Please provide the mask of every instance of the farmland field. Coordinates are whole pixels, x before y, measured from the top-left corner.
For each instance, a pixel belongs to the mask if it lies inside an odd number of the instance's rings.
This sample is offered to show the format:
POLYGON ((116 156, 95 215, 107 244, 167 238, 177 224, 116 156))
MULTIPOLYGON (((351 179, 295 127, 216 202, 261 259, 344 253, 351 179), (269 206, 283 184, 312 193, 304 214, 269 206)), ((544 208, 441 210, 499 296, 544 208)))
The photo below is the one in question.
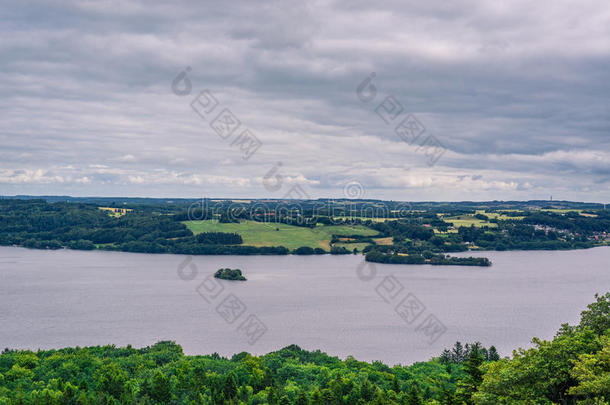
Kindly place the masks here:
POLYGON ((335 243, 334 246, 339 247, 343 247, 351 251, 356 248, 357 250, 361 252, 365 247, 369 245, 369 243, 335 243))
MULTIPOLYGON (((510 216, 503 214, 502 214, 495 212, 487 212, 484 210, 477 210, 476 213, 485 215, 491 219, 506 220, 520 220, 524 219, 524 216, 510 216)), ((517 210, 512 210, 512 212, 517 212, 517 210)))
POLYGON ((497 224, 482 220, 478 219, 471 215, 461 215, 453 217, 442 217, 443 221, 450 223, 455 227, 458 228, 462 226, 469 227, 473 225, 476 227, 482 227, 486 226, 491 227, 497 227, 497 224))
POLYGON ((306 246, 314 248, 319 247, 329 251, 329 245, 332 235, 357 235, 372 236, 378 232, 361 225, 319 225, 314 229, 278 223, 265 223, 247 220, 236 223, 220 223, 216 220, 205 220, 203 221, 185 221, 186 226, 195 234, 206 232, 220 232, 237 233, 242 236, 244 245, 257 246, 284 246, 289 249, 294 249, 302 246, 306 246))
POLYGON ((373 240, 379 245, 392 245, 393 243, 393 238, 391 237, 386 237, 382 238, 377 238, 373 240))

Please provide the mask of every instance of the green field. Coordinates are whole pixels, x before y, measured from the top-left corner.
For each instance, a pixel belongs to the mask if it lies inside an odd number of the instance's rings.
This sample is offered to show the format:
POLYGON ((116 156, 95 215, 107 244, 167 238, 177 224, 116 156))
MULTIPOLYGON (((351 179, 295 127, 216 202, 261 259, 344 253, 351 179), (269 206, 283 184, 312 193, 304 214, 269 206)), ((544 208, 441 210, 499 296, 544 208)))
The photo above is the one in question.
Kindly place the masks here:
POLYGON ((355 248, 361 253, 363 249, 371 243, 335 243, 334 246, 339 247, 343 247, 351 251, 355 248))
MULTIPOLYGON (((513 216, 515 217, 504 215, 506 214, 502 214, 495 212, 487 212, 484 210, 477 210, 476 213, 485 215, 491 219, 506 220, 520 220, 524 219, 524 216, 513 216)), ((519 210, 510 210, 513 212, 517 212, 519 210)))
POLYGON ((458 215, 460 216, 448 217, 442 217, 443 221, 450 223, 455 227, 458 228, 462 226, 469 227, 473 225, 476 227, 482 227, 486 226, 491 227, 497 227, 497 224, 482 220, 478 219, 471 215, 458 215))
POLYGON ((216 220, 207 220, 203 221, 185 221, 186 226, 195 234, 206 232, 218 232, 237 233, 242 236, 244 245, 257 246, 284 246, 291 250, 302 246, 306 246, 314 248, 319 247, 329 251, 329 245, 332 235, 359 235, 370 236, 377 235, 376 231, 361 225, 350 226, 346 225, 319 225, 314 229, 278 223, 264 223, 247 220, 236 223, 220 223, 216 220))

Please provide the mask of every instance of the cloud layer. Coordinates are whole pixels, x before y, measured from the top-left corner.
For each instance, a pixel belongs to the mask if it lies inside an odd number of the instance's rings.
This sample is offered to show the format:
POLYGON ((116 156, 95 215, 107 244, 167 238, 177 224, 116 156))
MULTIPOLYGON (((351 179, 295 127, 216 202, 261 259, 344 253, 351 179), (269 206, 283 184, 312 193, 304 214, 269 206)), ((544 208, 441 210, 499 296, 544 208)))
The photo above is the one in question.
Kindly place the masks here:
POLYGON ((293 185, 301 185, 311 197, 341 197, 346 182, 361 182, 367 197, 406 200, 544 199, 549 198, 607 202, 610 198, 610 8, 604 0, 537 2, 515 1, 508 3, 462 0, 451 2, 388 1, 383 6, 365 1, 249 2, 74 1, 24 2, 5 4, 0 15, 0 50, 2 54, 0 76, 0 194, 49 194, 181 197, 282 197, 293 185), (242 124, 234 136, 247 127, 263 144, 247 161, 232 137, 223 140, 209 125, 221 108, 228 108, 242 124), (397 122, 410 113, 446 148, 438 161, 429 166, 432 149, 410 145, 394 133, 397 122), (190 103, 205 88, 220 102, 214 114, 204 119, 194 112, 190 103), (391 95, 403 114, 388 124, 380 116, 379 104, 391 95), (172 80, 188 66, 191 94, 179 96, 171 91, 172 80), (374 71, 375 99, 364 103, 357 97, 356 88, 374 71), (283 176, 280 189, 264 187, 262 180, 270 173, 283 176))

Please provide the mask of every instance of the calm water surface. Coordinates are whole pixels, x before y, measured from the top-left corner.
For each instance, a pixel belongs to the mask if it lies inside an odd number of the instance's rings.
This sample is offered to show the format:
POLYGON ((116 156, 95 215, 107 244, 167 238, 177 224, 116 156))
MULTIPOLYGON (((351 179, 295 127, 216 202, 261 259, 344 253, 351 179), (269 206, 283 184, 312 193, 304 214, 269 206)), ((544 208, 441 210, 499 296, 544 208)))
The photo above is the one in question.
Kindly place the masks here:
POLYGON ((361 360, 381 360, 389 364, 405 364, 427 359, 459 340, 463 342, 478 340, 486 345, 495 344, 502 355, 508 355, 514 347, 529 345, 531 337, 551 338, 563 322, 577 322, 581 310, 592 301, 594 293, 610 291, 610 247, 564 252, 485 252, 475 254, 489 257, 494 263, 491 268, 446 266, 378 265, 357 269, 363 262, 363 256, 201 256, 192 258, 198 272, 194 280, 186 281, 177 276, 177 268, 187 256, 135 254, 112 252, 46 251, 0 246, 0 347, 37 349, 106 344, 145 346, 160 340, 176 340, 189 355, 217 352, 225 356, 242 351, 261 354, 295 343, 306 349, 319 349, 341 357, 352 355, 361 360), (209 304, 196 291, 202 281, 220 267, 241 268, 249 280, 245 282, 219 281, 224 288, 209 304), (409 324, 395 312, 396 305, 409 293, 426 307, 417 318, 409 324), (230 325, 215 309, 231 293, 246 306, 245 312, 230 325), (249 315, 256 315, 267 327, 267 331, 253 346, 238 326, 249 315), (426 329, 417 328, 426 319, 436 319, 446 327, 446 332, 430 343, 436 335, 426 336, 426 329))

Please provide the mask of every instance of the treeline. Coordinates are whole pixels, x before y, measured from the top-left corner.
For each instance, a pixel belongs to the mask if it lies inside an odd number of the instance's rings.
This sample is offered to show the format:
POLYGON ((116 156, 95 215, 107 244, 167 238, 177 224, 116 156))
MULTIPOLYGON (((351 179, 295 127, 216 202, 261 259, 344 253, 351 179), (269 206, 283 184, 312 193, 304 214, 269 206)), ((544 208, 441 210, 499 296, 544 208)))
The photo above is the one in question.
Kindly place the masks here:
MULTIPOLYGON (((440 253, 447 253, 465 251, 472 247, 481 250, 562 250, 591 248, 600 244, 594 237, 595 232, 610 232, 610 215, 604 211, 597 211, 593 216, 587 217, 574 213, 558 214, 550 212, 521 213, 526 218, 502 220, 490 219, 494 226, 461 226, 454 232, 436 234, 433 230, 446 231, 450 225, 439 218, 422 217, 416 220, 405 220, 389 221, 367 224, 371 228, 378 230, 382 236, 392 236, 392 252, 415 257, 410 259, 391 259, 397 262, 406 261, 410 263, 416 263, 422 259, 417 256, 429 251, 437 255, 436 261, 442 263, 440 253)), ((367 251, 374 249, 386 254, 380 246, 368 246, 367 251)), ((482 214, 475 214, 476 219, 486 220, 490 218, 482 214)))
POLYGON ((373 249, 368 251, 365 256, 365 260, 369 262, 373 262, 391 264, 419 264, 442 265, 486 266, 491 266, 491 262, 489 259, 482 257, 455 257, 442 254, 436 254, 429 252, 424 252, 424 254, 418 254, 400 255, 394 252, 384 253, 377 249, 373 249))
POLYGON ((442 364, 457 363, 463 363, 471 356, 473 351, 477 351, 485 361, 498 361, 500 357, 495 346, 491 345, 488 349, 482 346, 480 342, 476 342, 472 344, 467 343, 464 345, 458 341, 451 350, 447 349, 444 350, 439 358, 442 364))
POLYGON ((581 313, 580 324, 573 326, 565 324, 551 341, 533 339, 534 348, 514 350, 512 357, 501 359, 494 346, 486 348, 477 342, 463 346, 458 341, 451 350, 444 350, 440 357, 408 366, 388 366, 380 362, 360 362, 350 356, 344 360, 316 351, 306 351, 294 345, 262 356, 254 356, 243 352, 226 359, 216 354, 201 356, 185 356, 180 346, 172 342, 163 342, 141 349, 110 346, 30 351, 5 349, 0 356, 0 404, 160 404, 253 405, 258 404, 281 405, 451 405, 548 404, 609 405, 610 394, 610 293, 600 296, 581 313))
POLYGON ((428 227, 400 220, 402 221, 389 221, 373 223, 369 226, 373 229, 377 230, 382 236, 392 236, 395 240, 410 239, 416 239, 426 241, 431 239, 434 235, 433 227, 428 227))
POLYGON ((219 207, 212 209, 204 209, 198 208, 181 211, 171 216, 175 221, 204 220, 217 220, 221 223, 237 223, 241 220, 248 220, 266 223, 283 224, 308 228, 315 228, 318 224, 325 225, 363 225, 368 226, 376 223, 370 219, 359 217, 331 217, 323 215, 317 215, 313 212, 304 212, 301 208, 285 209, 279 209, 277 211, 257 211, 254 207, 251 211, 245 207, 241 208, 229 207, 225 208, 219 207))
POLYGON ((405 220, 388 221, 375 223, 368 225, 372 228, 380 232, 380 237, 392 237, 392 246, 376 246, 372 245, 365 249, 365 253, 373 249, 383 253, 393 252, 415 257, 408 260, 413 264, 420 260, 419 256, 426 256, 430 252, 437 255, 437 261, 441 259, 441 253, 446 253, 467 251, 468 247, 458 233, 451 233, 440 235, 435 234, 432 223, 440 230, 446 230, 449 225, 435 216, 433 218, 427 217, 427 223, 422 224, 421 221, 405 220))
POLYGON ((239 234, 235 233, 211 232, 202 232, 204 233, 197 234, 196 237, 197 242, 203 244, 223 244, 228 245, 243 244, 243 239, 239 234))
POLYGON ((310 352, 293 345, 279 351, 256 357, 246 353, 238 354, 229 359, 216 354, 205 356, 185 356, 179 346, 171 342, 161 342, 145 349, 117 348, 113 346, 78 348, 33 352, 5 350, 0 358, 0 404, 212 404, 216 405, 235 404, 306 405, 345 404, 421 404, 450 395, 464 374, 461 364, 442 364, 438 359, 407 367, 399 366, 391 367, 379 362, 360 362, 350 357, 344 361, 318 351, 310 352))
MULTIPOLYGON (((268 200, 262 201, 253 200, 249 202, 215 201, 206 199, 195 203, 188 207, 183 207, 173 215, 177 221, 218 219, 223 218, 228 221, 241 220, 251 220, 265 222, 273 222, 310 227, 318 224, 339 224, 346 221, 352 223, 359 220, 368 221, 375 218, 412 218, 421 217, 422 213, 414 213, 408 203, 401 203, 390 201, 342 201, 319 199, 321 200, 268 200)), ((424 213, 423 215, 435 215, 424 213)))
MULTIPOLYGON (((356 243, 369 243, 363 252, 377 252, 370 255, 370 261, 416 264, 424 263, 439 264, 487 265, 484 259, 458 258, 447 258, 446 253, 466 251, 470 249, 491 250, 560 250, 588 248, 599 245, 599 232, 610 232, 610 213, 600 210, 583 217, 577 213, 525 212, 523 221, 514 219, 502 220, 490 219, 497 227, 459 227, 457 232, 435 233, 435 229, 442 232, 447 231, 450 225, 437 216, 436 212, 402 211, 399 203, 359 202, 349 203, 343 202, 324 208, 314 201, 291 204, 281 201, 269 202, 269 207, 256 208, 257 203, 237 204, 228 201, 210 202, 211 207, 178 207, 138 205, 121 217, 112 217, 92 204, 59 202, 49 203, 43 200, 0 199, 0 245, 12 245, 41 249, 69 248, 83 250, 100 249, 147 253, 166 253, 212 255, 299 254, 303 255, 329 253, 319 248, 302 247, 291 251, 282 246, 270 247, 239 246, 244 242, 238 233, 207 232, 196 236, 181 221, 188 219, 218 219, 222 222, 237 222, 242 219, 261 221, 274 221, 302 227, 314 227, 320 224, 336 224, 362 225, 380 232, 375 237, 356 235, 332 235, 331 245, 339 243, 342 238, 356 243), (354 207, 362 209, 369 205, 396 208, 388 211, 394 220, 374 221, 367 217, 356 218, 350 217, 341 218, 330 216, 339 213, 349 215, 354 213, 354 207), (392 238, 392 245, 376 245, 375 238, 392 238)), ((355 249, 331 246, 330 254, 354 254, 355 249)), ((457 203, 450 211, 454 214, 468 212, 467 205, 457 203)), ((484 214, 476 214, 483 220, 484 214)))
POLYGON ((262 247, 238 245, 207 245, 190 242, 183 242, 175 241, 167 243, 148 243, 132 242, 115 246, 106 246, 102 249, 109 250, 130 252, 137 253, 167 253, 178 254, 201 255, 286 255, 290 253, 290 250, 282 246, 276 246, 262 247))
POLYGON ((298 255, 314 255, 330 253, 330 254, 351 254, 355 252, 349 250, 344 247, 331 246, 330 252, 328 252, 321 248, 313 248, 306 246, 293 249, 292 253, 298 255))
POLYGON ((144 253, 164 253, 210 255, 284 255, 291 252, 285 247, 266 247, 240 246, 243 241, 240 235, 233 233, 211 232, 203 233, 196 236, 182 223, 177 221, 170 215, 157 213, 148 208, 142 211, 135 209, 120 217, 113 217, 91 205, 76 203, 48 203, 42 200, 11 200, 0 200, 0 245, 16 245, 29 248, 46 249, 59 249, 65 247, 72 249, 87 250, 96 249, 144 253))
MULTIPOLYGON (((340 209, 344 212, 363 211, 372 207, 382 207, 391 211, 424 211, 445 213, 452 211, 463 213, 473 213, 477 210, 512 213, 516 210, 522 211, 546 209, 600 210, 605 208, 603 204, 565 201, 532 200, 528 201, 489 201, 473 202, 469 201, 453 202, 415 202, 387 201, 371 199, 335 199, 321 198, 316 200, 296 200, 305 209, 312 209, 316 207, 330 207, 335 210, 340 209)), ((194 206, 214 206, 218 205, 227 206, 237 204, 232 201, 207 198, 201 199, 172 198, 112 197, 31 196, 23 195, 21 196, 5 196, 0 199, 43 199, 49 202, 57 202, 86 203, 104 206, 133 208, 138 207, 162 207, 174 211, 194 206)), ((255 205, 262 204, 266 206, 294 204, 295 200, 282 199, 275 200, 261 199, 251 199, 249 205, 255 205)))
POLYGON ((20 245, 28 247, 42 247, 55 248, 63 246, 91 248, 91 244, 124 244, 135 241, 144 242, 153 242, 157 240, 167 240, 193 236, 192 232, 183 224, 173 221, 170 216, 145 212, 130 212, 120 217, 112 217, 94 206, 60 202, 51 204, 41 200, 0 200, 0 245, 20 245))
POLYGON ((581 215, 577 212, 570 212, 560 213, 544 211, 527 213, 522 222, 526 224, 539 225, 543 225, 557 229, 585 235, 595 232, 610 232, 610 212, 603 210, 597 210, 589 216, 585 216, 581 215))
POLYGON ((589 248, 595 246, 594 242, 588 239, 586 234, 577 235, 561 232, 551 229, 539 229, 532 225, 520 223, 503 223, 501 222, 496 230, 492 228, 478 228, 473 226, 467 227, 462 226, 458 228, 458 234, 464 242, 471 242, 479 248, 486 250, 561 250, 589 248))
MULTIPOLYGON (((64 247, 81 250, 101 249, 105 250, 144 253, 163 253, 205 255, 286 255, 291 253, 298 254, 328 254, 324 249, 304 247, 292 251, 282 246, 257 247, 253 246, 242 246, 243 238, 238 233, 206 232, 195 235, 182 223, 175 220, 173 216, 154 212, 148 209, 143 212, 135 209, 120 217, 113 217, 93 206, 79 203, 48 203, 42 200, 0 200, 0 245, 16 245, 29 248, 46 249, 59 249, 64 247)), ((353 252, 341 247, 331 247, 330 254, 347 254, 353 252)))

